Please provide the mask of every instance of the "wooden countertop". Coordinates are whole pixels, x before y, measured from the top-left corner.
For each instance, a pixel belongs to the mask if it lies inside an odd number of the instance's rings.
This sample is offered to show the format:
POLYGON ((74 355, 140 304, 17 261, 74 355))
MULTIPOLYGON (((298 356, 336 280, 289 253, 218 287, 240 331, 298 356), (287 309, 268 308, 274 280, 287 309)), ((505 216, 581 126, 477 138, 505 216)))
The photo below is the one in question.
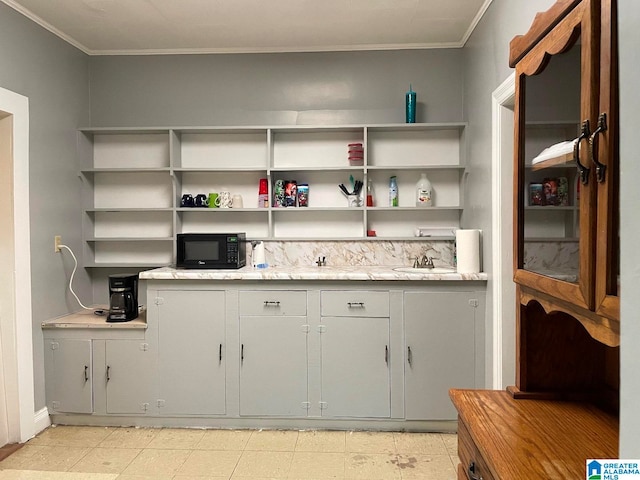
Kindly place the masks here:
POLYGON ((617 418, 589 404, 547 400, 514 399, 507 391, 483 390, 465 390, 451 389, 450 396, 473 440, 494 478, 499 479, 553 478, 558 479, 585 479, 586 459, 618 459, 618 441, 619 423, 617 418))
POLYGON ((93 310, 101 309, 108 313, 108 307, 97 306, 91 311, 85 310, 71 314, 48 320, 42 322, 40 326, 44 329, 51 328, 71 328, 84 329, 88 328, 99 329, 147 329, 146 314, 146 310, 141 311, 137 318, 127 322, 116 322, 110 323, 106 321, 107 317, 106 314, 101 316, 93 313, 93 310))

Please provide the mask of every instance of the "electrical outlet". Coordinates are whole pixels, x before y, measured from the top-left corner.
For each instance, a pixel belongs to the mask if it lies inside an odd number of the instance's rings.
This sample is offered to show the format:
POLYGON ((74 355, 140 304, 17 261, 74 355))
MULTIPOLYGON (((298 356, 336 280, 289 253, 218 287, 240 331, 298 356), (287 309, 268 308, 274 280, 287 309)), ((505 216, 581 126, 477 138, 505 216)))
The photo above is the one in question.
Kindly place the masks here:
POLYGON ((54 252, 60 252, 60 246, 62 243, 62 238, 60 235, 56 235, 55 237, 54 235, 54 252))

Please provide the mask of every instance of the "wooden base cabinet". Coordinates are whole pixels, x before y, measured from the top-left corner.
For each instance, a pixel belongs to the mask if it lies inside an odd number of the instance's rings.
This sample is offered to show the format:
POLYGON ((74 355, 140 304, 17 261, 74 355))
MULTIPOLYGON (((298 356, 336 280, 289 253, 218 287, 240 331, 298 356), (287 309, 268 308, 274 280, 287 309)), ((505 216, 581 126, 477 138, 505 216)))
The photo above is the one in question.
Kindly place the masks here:
POLYGON ((508 392, 484 390, 455 390, 451 390, 451 399, 460 413, 458 431, 458 454, 461 462, 458 468, 458 480, 493 479, 585 479, 586 459, 616 459, 618 452, 618 422, 616 417, 585 403, 547 400, 515 400, 508 392))

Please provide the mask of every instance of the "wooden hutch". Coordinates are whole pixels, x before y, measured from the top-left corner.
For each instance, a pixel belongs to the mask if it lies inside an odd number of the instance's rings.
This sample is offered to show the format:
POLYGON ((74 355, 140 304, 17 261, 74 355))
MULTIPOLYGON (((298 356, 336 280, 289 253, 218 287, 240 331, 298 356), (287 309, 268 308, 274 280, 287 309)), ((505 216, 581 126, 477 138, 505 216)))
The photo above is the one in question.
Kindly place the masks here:
POLYGON ((451 397, 459 413, 459 454, 458 479, 534 479, 542 478, 585 479, 587 459, 618 458, 619 362, 620 327, 619 240, 618 102, 616 0, 558 0, 548 11, 538 14, 527 34, 515 37, 510 44, 510 66, 516 69, 514 203, 514 280, 517 285, 516 354, 516 384, 505 391, 451 390, 451 397))

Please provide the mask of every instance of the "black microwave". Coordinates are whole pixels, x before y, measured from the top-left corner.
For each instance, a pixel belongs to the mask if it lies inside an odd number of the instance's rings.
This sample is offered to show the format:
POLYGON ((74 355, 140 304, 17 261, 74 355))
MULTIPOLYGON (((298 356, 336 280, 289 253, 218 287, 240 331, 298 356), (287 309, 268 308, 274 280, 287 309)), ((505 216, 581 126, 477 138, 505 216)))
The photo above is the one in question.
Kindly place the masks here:
POLYGON ((246 233, 186 233, 177 235, 176 268, 208 269, 237 269, 246 265, 246 233))

